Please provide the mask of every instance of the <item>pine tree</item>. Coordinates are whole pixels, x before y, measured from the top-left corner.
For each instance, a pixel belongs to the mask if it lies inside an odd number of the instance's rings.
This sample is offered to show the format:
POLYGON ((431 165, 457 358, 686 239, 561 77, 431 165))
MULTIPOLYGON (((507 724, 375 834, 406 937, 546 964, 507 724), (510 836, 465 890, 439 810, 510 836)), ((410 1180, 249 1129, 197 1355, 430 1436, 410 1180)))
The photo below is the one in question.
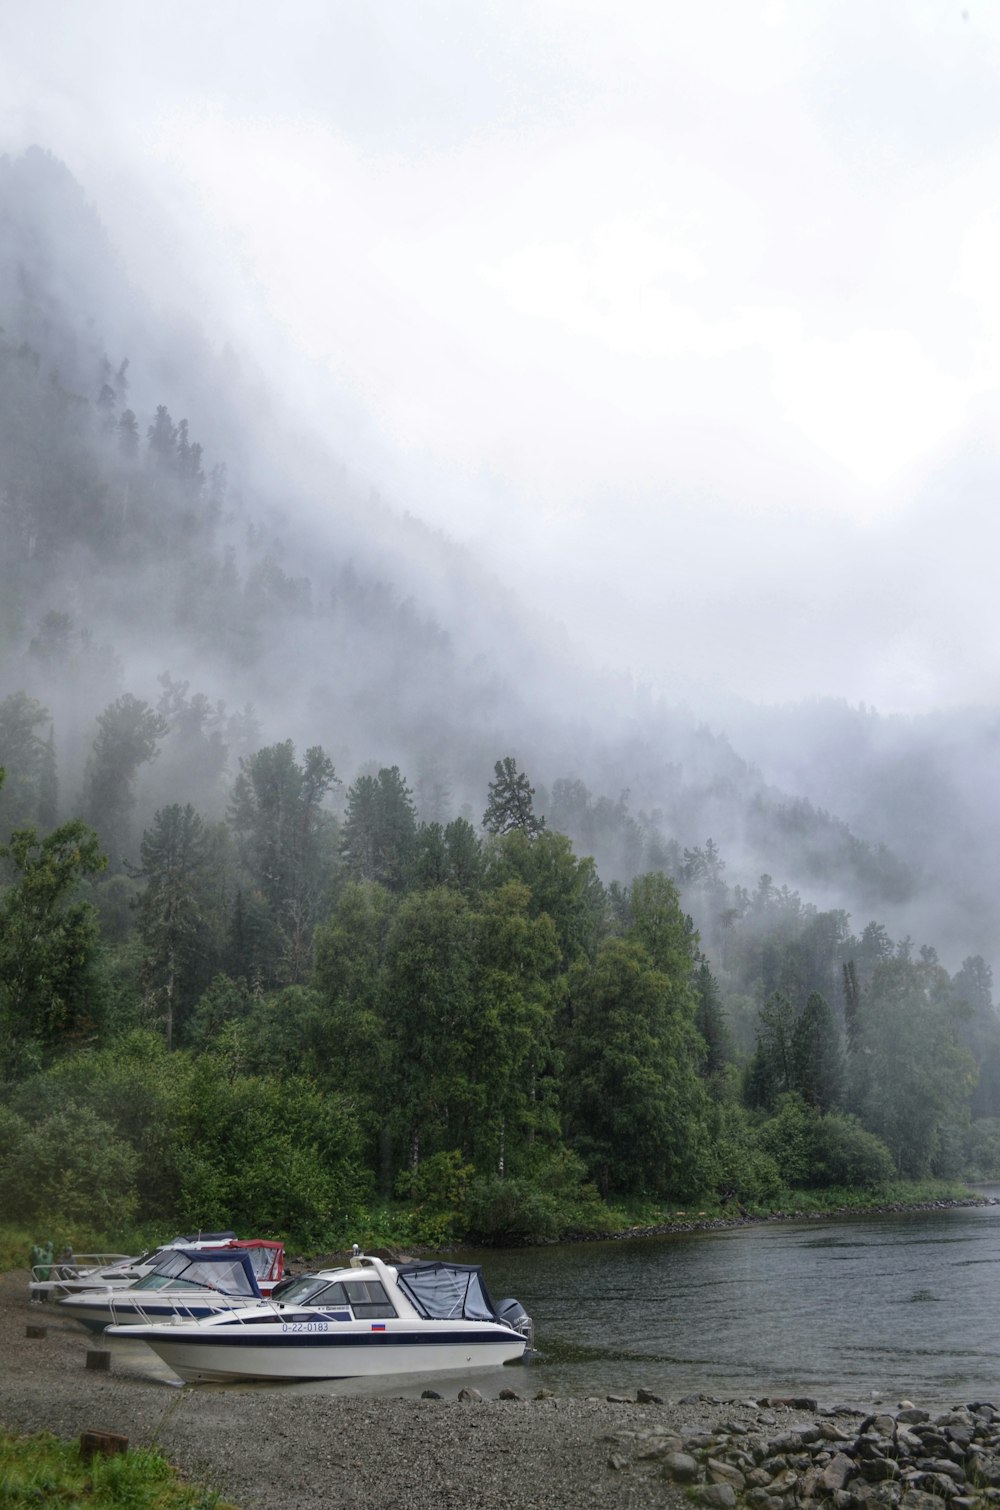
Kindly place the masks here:
POLYGON ((489 783, 489 800, 481 825, 490 833, 503 835, 517 829, 533 838, 545 828, 545 819, 536 817, 533 811, 534 788, 530 785, 526 774, 518 772, 514 757, 509 756, 495 762, 495 780, 489 783))
POLYGON ((792 1031, 793 1088, 799 1092, 807 1104, 824 1113, 834 1110, 842 1104, 844 1092, 844 1065, 840 1037, 829 1005, 819 993, 812 992, 792 1031))

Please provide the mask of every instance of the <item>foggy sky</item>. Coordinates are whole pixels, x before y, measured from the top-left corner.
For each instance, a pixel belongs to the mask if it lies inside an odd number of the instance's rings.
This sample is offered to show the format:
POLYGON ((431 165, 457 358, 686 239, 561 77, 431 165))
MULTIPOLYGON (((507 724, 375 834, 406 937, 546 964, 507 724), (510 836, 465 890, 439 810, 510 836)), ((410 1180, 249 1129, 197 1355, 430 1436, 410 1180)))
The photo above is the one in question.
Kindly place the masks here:
POLYGON ((727 694, 774 701, 829 693, 892 712, 995 699, 1000 655, 994 584, 1000 371, 1000 12, 974 0, 684 5, 640 0, 420 0, 348 5, 323 0, 134 6, 119 0, 38 0, 0 13, 0 150, 39 144, 63 159, 95 203, 134 276, 165 304, 192 311, 215 341, 241 346, 388 501, 469 542, 530 600, 561 617, 594 657, 696 703, 727 694))

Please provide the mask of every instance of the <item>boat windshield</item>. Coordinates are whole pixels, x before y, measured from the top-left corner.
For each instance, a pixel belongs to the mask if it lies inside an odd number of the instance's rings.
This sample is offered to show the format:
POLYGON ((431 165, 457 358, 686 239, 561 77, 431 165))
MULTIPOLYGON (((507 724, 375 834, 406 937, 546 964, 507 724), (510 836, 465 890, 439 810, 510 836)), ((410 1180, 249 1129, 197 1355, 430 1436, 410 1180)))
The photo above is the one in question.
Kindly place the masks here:
POLYGON ((477 1266, 456 1266, 439 1263, 429 1263, 398 1267, 399 1284, 420 1314, 431 1319, 496 1320, 496 1314, 480 1270, 477 1266))
POLYGON ((302 1305, 334 1303, 336 1298, 333 1292, 340 1288, 319 1275, 306 1275, 294 1281, 280 1291, 280 1303, 302 1305))
POLYGON ((129 1288, 135 1291, 158 1291, 170 1289, 211 1289, 234 1295, 259 1298, 259 1291, 240 1253, 195 1256, 188 1252, 179 1251, 164 1257, 155 1272, 145 1276, 129 1288))

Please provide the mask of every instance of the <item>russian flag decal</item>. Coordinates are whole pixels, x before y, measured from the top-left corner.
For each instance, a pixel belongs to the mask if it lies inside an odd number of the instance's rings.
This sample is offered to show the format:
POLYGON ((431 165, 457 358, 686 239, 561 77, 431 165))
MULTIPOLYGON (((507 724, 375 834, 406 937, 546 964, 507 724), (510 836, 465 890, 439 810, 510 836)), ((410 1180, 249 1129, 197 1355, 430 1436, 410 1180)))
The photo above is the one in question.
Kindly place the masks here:
POLYGON ((386 1328, 384 1323, 371 1323, 371 1330, 374 1332, 384 1332, 386 1328))

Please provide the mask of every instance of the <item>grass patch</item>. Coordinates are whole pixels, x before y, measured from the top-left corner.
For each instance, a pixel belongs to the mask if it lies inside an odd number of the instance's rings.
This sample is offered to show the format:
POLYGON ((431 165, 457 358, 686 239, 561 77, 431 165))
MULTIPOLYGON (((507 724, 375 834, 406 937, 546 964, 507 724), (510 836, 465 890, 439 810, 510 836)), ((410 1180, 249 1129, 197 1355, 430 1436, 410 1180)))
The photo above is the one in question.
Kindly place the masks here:
POLYGON ((91 1510, 207 1510, 235 1510, 216 1491, 183 1481, 178 1471, 153 1451, 138 1449, 108 1457, 96 1456, 84 1463, 78 1442, 67 1442, 46 1432, 19 1438, 0 1428, 0 1502, 6 1510, 22 1510, 44 1503, 78 1506, 91 1510))
POLYGON ((897 1206, 918 1208, 935 1203, 976 1199, 978 1194, 963 1181, 926 1180, 922 1181, 894 1181, 868 1191, 852 1187, 826 1187, 818 1189, 787 1189, 779 1207, 772 1203, 744 1208, 748 1213, 760 1216, 805 1213, 825 1213, 878 1211, 897 1206))

